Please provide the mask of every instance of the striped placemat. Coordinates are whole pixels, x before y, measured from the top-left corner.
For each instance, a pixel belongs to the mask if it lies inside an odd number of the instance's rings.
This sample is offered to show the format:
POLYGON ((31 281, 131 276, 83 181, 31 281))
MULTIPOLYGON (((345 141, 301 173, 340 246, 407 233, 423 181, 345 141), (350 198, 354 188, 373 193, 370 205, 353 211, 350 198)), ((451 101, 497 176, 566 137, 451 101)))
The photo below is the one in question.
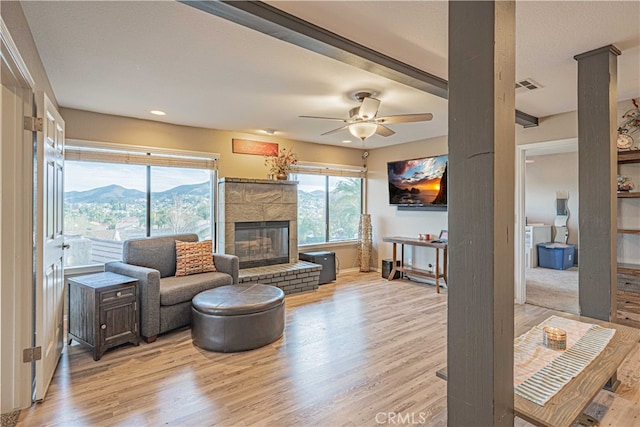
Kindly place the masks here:
POLYGON ((542 345, 542 332, 544 327, 548 326, 558 328, 566 331, 567 335, 566 349, 570 348, 595 324, 574 321, 574 320, 556 316, 551 316, 544 321, 527 332, 521 335, 514 340, 514 387, 519 385, 546 366, 562 354, 562 351, 553 350, 542 345))
POLYGON ((563 352, 552 350, 553 356, 551 361, 520 383, 516 382, 515 393, 520 396, 542 406, 573 378, 592 362, 606 346, 615 333, 614 329, 603 328, 597 325, 560 318, 553 316, 531 330, 520 341, 516 340, 515 354, 518 359, 518 344, 522 345, 521 351, 537 353, 542 352, 548 354, 542 343, 542 328, 549 326, 561 327, 567 331, 568 340, 567 345, 567 350, 563 352), (581 335, 577 341, 573 342, 568 338, 576 333, 581 335), (536 342, 536 349, 532 349, 530 345, 534 338, 536 342))

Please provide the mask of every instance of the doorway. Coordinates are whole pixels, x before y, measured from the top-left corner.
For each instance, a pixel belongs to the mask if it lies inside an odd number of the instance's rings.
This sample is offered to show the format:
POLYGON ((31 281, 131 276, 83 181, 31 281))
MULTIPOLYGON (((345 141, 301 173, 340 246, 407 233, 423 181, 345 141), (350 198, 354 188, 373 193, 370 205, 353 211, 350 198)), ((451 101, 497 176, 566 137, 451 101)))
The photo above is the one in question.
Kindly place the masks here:
POLYGON ((578 245, 578 148, 577 139, 573 139, 523 145, 517 147, 516 223, 520 239, 516 238, 516 303, 526 303, 575 314, 579 314, 577 253, 578 245), (557 198, 564 197, 563 193, 568 194, 568 213, 566 243, 575 245, 575 251, 571 257, 571 248, 549 248, 545 245, 538 249, 538 243, 565 242, 564 230, 557 228, 557 198), (538 259, 538 250, 542 252, 542 259, 538 259))
POLYGON ((33 88, 35 84, 6 29, 4 22, 0 17, 0 36, 2 49, 0 106, 1 115, 0 150, 0 185, 2 189, 2 198, 0 202, 0 266, 2 324, 1 328, 2 344, 0 351, 1 366, 0 411, 4 415, 31 405, 32 365, 22 361, 23 350, 32 347, 33 334, 32 309, 33 304, 32 291, 32 198, 32 133, 24 130, 24 116, 33 116, 33 88))

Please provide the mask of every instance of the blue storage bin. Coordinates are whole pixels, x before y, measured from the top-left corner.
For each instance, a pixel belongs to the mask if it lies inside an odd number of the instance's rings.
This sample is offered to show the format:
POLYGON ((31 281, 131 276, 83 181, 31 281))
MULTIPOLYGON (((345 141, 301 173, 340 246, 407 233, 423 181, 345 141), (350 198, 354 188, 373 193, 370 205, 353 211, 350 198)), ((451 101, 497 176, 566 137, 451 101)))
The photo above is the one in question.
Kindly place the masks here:
POLYGON ((548 243, 537 243, 538 263, 539 267, 561 270, 568 269, 574 265, 575 245, 550 242, 548 243))

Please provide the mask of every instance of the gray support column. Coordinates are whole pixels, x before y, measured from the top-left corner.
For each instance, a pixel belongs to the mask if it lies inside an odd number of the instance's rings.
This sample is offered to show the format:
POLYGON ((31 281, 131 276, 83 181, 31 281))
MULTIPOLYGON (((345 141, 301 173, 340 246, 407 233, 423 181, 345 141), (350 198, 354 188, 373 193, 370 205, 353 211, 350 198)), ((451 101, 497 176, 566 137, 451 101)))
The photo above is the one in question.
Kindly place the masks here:
POLYGON ((616 180, 617 168, 616 131, 617 99, 617 57, 621 52, 614 46, 610 45, 575 56, 578 63, 578 127, 579 149, 579 251, 579 297, 580 311, 582 315, 608 321, 611 313, 615 313, 616 278, 617 212, 616 180))
POLYGON ((513 245, 515 160, 515 1, 449 1, 449 146, 448 215, 450 268, 449 277, 447 365, 448 369, 447 400, 448 426, 513 425, 514 249, 513 245))

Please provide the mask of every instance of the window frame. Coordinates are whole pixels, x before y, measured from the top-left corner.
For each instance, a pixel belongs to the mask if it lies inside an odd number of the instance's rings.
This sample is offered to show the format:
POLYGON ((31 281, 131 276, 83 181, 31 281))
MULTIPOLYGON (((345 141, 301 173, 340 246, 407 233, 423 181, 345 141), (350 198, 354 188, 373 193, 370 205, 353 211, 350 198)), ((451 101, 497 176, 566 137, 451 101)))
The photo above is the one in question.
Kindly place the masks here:
MULTIPOLYGON (((210 232, 211 238, 214 243, 214 251, 217 250, 217 219, 218 193, 216 189, 218 178, 218 162, 220 157, 219 153, 150 147, 122 144, 70 139, 66 139, 65 160, 85 162, 95 162, 121 164, 134 164, 146 166, 146 228, 145 233, 149 238, 151 231, 151 222, 149 217, 152 208, 150 198, 151 183, 150 178, 152 166, 159 167, 170 167, 209 170, 211 186, 210 201, 210 232)), ((64 267, 67 274, 83 274, 87 272, 102 271, 104 264, 88 264, 69 267, 64 267)))
MULTIPOLYGON (((321 247, 331 247, 347 245, 351 245, 357 243, 358 239, 330 240, 330 198, 329 179, 332 175, 333 177, 358 178, 361 180, 360 197, 360 215, 366 213, 366 179, 367 169, 363 166, 355 166, 306 162, 299 162, 291 167, 291 171, 294 180, 298 180, 298 175, 320 175, 325 177, 325 185, 324 189, 325 195, 325 211, 324 226, 325 234, 323 242, 313 243, 301 244, 298 237, 298 246, 302 248, 321 247)), ((298 224, 300 222, 298 217, 298 224)))

